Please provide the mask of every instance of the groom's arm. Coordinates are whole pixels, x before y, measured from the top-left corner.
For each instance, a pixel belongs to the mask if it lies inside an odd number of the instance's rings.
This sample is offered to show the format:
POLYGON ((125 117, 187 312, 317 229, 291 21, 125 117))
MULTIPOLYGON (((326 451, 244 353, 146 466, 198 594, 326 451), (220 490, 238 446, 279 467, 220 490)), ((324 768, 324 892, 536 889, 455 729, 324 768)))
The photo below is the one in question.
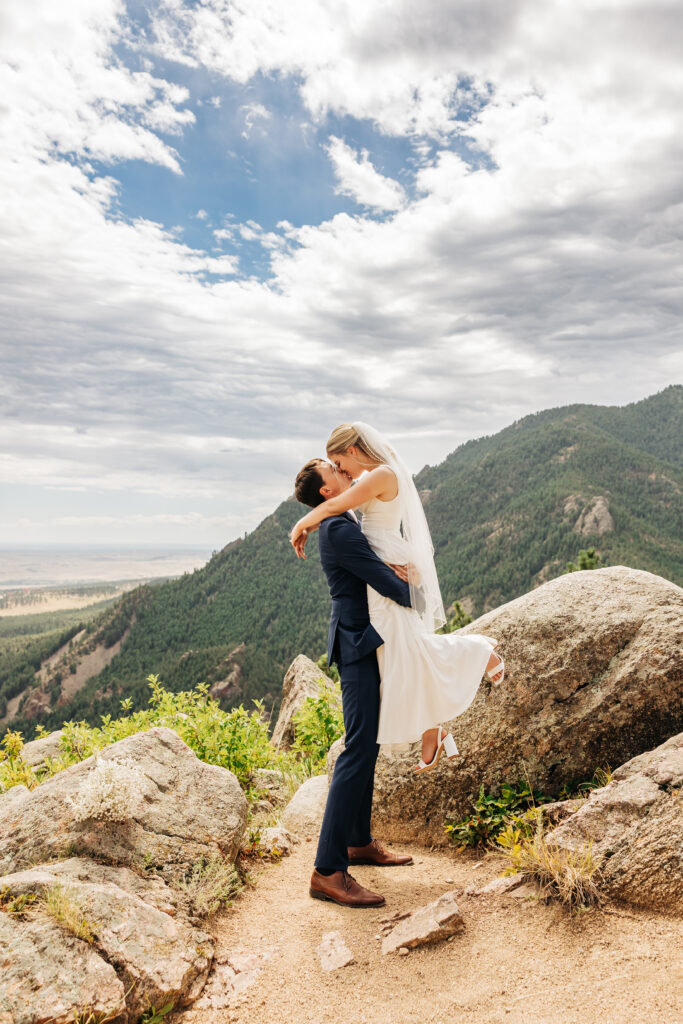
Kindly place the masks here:
POLYGON ((375 553, 358 527, 344 518, 327 519, 327 537, 333 548, 338 561, 346 569, 361 579, 382 595, 405 607, 410 607, 410 589, 407 583, 400 579, 375 553))

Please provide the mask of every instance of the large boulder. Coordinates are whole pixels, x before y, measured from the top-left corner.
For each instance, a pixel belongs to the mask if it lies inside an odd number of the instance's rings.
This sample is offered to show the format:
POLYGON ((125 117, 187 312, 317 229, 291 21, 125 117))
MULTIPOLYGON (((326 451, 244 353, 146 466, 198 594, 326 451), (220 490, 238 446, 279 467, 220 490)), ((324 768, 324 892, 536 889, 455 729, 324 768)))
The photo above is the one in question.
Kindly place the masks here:
MULTIPOLYGON (((92 935, 92 947, 116 972, 125 989, 125 1008, 128 1020, 136 1022, 151 1005, 160 1006, 172 1000, 177 1007, 191 1003, 203 989, 213 956, 213 946, 208 935, 192 925, 181 916, 170 915, 109 880, 103 881, 97 866, 79 857, 64 870, 59 862, 0 877, 0 890, 11 898, 29 893, 42 894, 58 885, 68 906, 74 907, 87 923, 92 935)), ((34 905, 34 913, 41 913, 39 903, 34 905)))
POLYGON ((564 849, 580 849, 590 843, 593 855, 602 876, 602 888, 612 896, 633 904, 683 913, 683 732, 654 750, 634 758, 614 772, 609 785, 593 792, 580 809, 548 835, 548 843, 564 849))
POLYGON ((298 655, 290 666, 284 678, 282 690, 282 700, 279 715, 273 731, 272 741, 275 746, 282 749, 288 749, 295 741, 293 715, 300 708, 307 697, 318 697, 320 681, 325 679, 324 672, 310 659, 304 655, 298 655))
POLYGON ((235 859, 246 825, 247 801, 235 776, 229 770, 201 762, 187 745, 169 728, 157 727, 119 741, 101 752, 101 761, 117 761, 134 768, 136 781, 123 816, 114 822, 98 816, 79 821, 77 805, 91 773, 97 769, 97 760, 94 756, 51 777, 35 789, 8 801, 0 801, 0 873, 14 872, 39 862, 76 853, 135 868, 156 866, 170 878, 183 878, 197 860, 220 856, 235 859))
POLYGON ((281 822, 284 827, 296 836, 308 836, 313 837, 319 833, 325 809, 328 792, 328 779, 325 774, 308 778, 294 794, 282 813, 281 822))
POLYGON ((106 1020, 115 1024, 127 1024, 129 1018, 125 1008, 125 989, 113 968, 86 941, 76 938, 50 919, 18 920, 15 915, 0 913, 0 1024, 73 1024, 77 1020, 106 1020))
MULTIPOLYGON (((480 617, 462 630, 462 634, 480 633, 497 639, 506 664, 505 680, 497 689, 485 679, 469 711, 449 724, 462 755, 454 762, 442 758, 439 767, 415 776, 413 770, 419 758, 419 746, 389 755, 382 750, 377 763, 373 826, 383 838, 405 841, 446 842, 442 824, 447 817, 464 817, 483 783, 488 790, 527 774, 536 789, 555 796, 565 784, 591 777, 597 766, 617 766, 683 730, 683 589, 650 573, 622 566, 566 574, 480 617)), ((328 769, 332 770, 339 743, 331 752, 328 769)))

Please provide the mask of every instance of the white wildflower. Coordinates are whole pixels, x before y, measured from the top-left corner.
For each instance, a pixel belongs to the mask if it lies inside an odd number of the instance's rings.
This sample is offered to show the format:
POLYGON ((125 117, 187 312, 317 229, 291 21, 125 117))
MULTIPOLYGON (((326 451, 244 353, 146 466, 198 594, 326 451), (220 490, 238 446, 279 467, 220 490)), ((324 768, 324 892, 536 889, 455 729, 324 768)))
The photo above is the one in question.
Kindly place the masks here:
POLYGON ((116 821, 120 822, 129 818, 131 814, 131 806, 140 787, 140 773, 135 766, 124 761, 104 760, 98 757, 95 766, 88 775, 77 797, 72 802, 76 821, 85 821, 89 819, 116 821))

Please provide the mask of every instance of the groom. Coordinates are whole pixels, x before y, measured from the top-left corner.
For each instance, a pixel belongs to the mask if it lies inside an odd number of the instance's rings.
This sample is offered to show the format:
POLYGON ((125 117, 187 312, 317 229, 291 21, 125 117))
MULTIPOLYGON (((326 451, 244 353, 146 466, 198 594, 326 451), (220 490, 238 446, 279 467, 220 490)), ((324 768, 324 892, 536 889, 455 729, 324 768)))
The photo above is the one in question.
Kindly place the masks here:
MULTIPOLYGON (((383 640, 370 623, 366 585, 403 606, 410 606, 409 586, 373 552, 360 529, 353 513, 347 512, 324 520, 319 527, 319 546, 322 565, 333 601, 328 640, 328 663, 336 662, 339 668, 345 729, 345 746, 336 763, 328 795, 309 892, 312 897, 352 907, 376 907, 385 904, 384 897, 361 886, 347 871, 349 864, 368 864, 386 866, 412 863, 412 857, 392 854, 371 837, 370 826, 375 764, 379 749, 376 742, 380 697, 380 679, 376 653, 383 640)), ((296 477, 295 495, 299 502, 315 507, 350 487, 350 479, 324 460, 314 459, 305 465, 296 477)))

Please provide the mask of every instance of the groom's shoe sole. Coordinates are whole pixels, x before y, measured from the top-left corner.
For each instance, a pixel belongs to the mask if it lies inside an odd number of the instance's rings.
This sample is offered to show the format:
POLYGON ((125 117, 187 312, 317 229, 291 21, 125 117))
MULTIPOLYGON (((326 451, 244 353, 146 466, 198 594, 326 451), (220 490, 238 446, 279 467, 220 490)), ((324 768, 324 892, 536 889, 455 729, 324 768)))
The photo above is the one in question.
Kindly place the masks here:
POLYGON ((411 865, 414 863, 412 857, 410 859, 403 862, 396 861, 386 862, 379 862, 369 859, 357 859, 349 860, 349 865, 354 867, 364 865, 378 867, 401 866, 411 865))

